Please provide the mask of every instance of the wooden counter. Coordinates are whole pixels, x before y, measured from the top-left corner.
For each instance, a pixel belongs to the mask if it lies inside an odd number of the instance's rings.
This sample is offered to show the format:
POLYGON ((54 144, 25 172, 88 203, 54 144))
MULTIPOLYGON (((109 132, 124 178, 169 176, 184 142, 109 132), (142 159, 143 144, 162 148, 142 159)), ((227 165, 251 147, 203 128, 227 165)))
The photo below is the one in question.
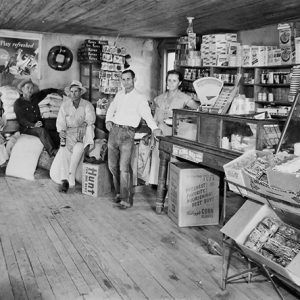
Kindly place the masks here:
POLYGON ((224 172, 223 165, 238 157, 240 154, 235 152, 213 147, 210 147, 204 144, 199 143, 185 140, 181 139, 171 136, 165 137, 159 137, 159 152, 160 162, 159 169, 157 193, 156 204, 156 213, 162 213, 164 207, 164 203, 167 190, 166 185, 167 174, 168 164, 172 155, 173 155, 198 164, 202 166, 208 167, 218 171, 224 172))

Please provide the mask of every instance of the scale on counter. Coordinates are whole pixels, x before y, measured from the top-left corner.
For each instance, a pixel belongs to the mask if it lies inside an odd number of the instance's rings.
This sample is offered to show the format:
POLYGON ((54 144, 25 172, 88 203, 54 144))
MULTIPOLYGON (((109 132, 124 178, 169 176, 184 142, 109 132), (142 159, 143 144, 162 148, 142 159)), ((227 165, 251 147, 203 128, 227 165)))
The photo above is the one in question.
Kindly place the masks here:
POLYGON ((223 81, 214 77, 205 77, 195 80, 193 83, 194 88, 201 103, 202 108, 203 107, 212 107, 215 103, 222 89, 223 85, 223 81))

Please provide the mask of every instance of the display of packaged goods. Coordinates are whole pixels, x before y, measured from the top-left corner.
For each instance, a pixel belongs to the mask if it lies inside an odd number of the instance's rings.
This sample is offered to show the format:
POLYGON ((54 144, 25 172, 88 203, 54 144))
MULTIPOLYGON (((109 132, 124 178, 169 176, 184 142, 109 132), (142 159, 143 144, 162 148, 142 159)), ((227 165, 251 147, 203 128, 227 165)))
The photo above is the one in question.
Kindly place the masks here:
POLYGON ((113 63, 103 62, 102 61, 101 68, 102 70, 107 71, 115 71, 115 67, 113 63))
MULTIPOLYGON (((224 165, 224 171, 227 179, 232 182, 238 184, 242 186, 246 186, 244 178, 243 169, 248 166, 249 166, 249 164, 255 161, 258 155, 260 155, 261 156, 265 154, 257 151, 248 151, 242 155, 234 160, 224 165)), ((235 185, 229 184, 229 189, 237 193, 241 193, 243 196, 247 196, 249 192, 244 189, 236 187, 235 185)))
POLYGON ((124 56, 118 55, 113 55, 112 61, 114 62, 112 63, 123 64, 124 64, 124 59, 125 61, 124 56))
POLYGON ((120 80, 121 78, 122 73, 120 72, 112 72, 112 74, 111 78, 115 80, 120 80))
POLYGON ((226 54, 221 54, 217 56, 217 66, 228 66, 229 64, 229 56, 226 54))
MULTIPOLYGON (((299 178, 292 174, 281 173, 273 170, 274 166, 287 162, 296 157, 295 156, 284 152, 280 152, 275 155, 270 152, 264 151, 248 151, 236 159, 224 165, 225 174, 229 181, 236 183, 251 190, 246 190, 242 188, 237 188, 236 186, 229 184, 230 189, 235 192, 264 203, 269 203, 264 197, 269 196, 280 199, 280 203, 275 202, 277 207, 289 211, 295 209, 289 204, 300 205, 299 178), (250 191, 253 190, 265 196, 263 197, 250 191)), ((272 199, 270 203, 274 203, 272 199)), ((300 210, 296 212, 300 214, 300 210)))
POLYGON ((112 62, 113 61, 113 57, 112 54, 104 53, 102 55, 102 61, 107 62, 112 62))
POLYGON ((100 86, 103 87, 108 87, 109 85, 109 79, 107 78, 101 78, 100 81, 100 86))
POLYGON ((196 48, 196 33, 189 33, 188 36, 188 49, 191 50, 195 50, 196 48))
POLYGON ((123 47, 121 47, 121 48, 109 45, 104 45, 102 48, 102 52, 105 53, 118 55, 123 56, 127 55, 126 54, 126 49, 123 47))
POLYGON ((235 94, 236 94, 237 88, 233 86, 223 86, 223 87, 214 105, 211 110, 211 112, 216 113, 223 114, 227 113, 227 112, 235 94))
POLYGON ((183 36, 179 37, 179 39, 177 41, 178 44, 188 44, 188 36, 183 36))
POLYGON ((124 67, 122 64, 114 64, 114 70, 112 71, 117 71, 118 72, 123 71, 124 67))
POLYGON ((284 222, 268 204, 263 204, 248 200, 243 205, 225 225, 221 230, 222 233, 235 241, 245 256, 257 263, 262 264, 278 274, 279 274, 290 280, 300 287, 300 271, 299 267, 300 257, 300 230, 284 222))
POLYGON ((119 88, 117 87, 100 87, 100 92, 102 92, 106 94, 116 94, 119 90, 119 88))
POLYGON ((288 265, 300 251, 300 241, 298 240, 297 229, 285 224, 278 219, 270 217, 266 217, 256 226, 249 235, 244 243, 244 245, 253 250, 258 252, 264 256, 267 256, 268 258, 284 267, 288 265))

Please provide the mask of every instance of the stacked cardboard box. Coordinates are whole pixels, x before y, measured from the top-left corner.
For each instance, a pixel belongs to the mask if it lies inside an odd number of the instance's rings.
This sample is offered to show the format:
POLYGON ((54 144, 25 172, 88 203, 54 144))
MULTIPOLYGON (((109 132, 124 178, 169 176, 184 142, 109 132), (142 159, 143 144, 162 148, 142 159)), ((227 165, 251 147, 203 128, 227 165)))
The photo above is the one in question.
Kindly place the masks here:
POLYGON ((276 65, 280 65, 281 63, 281 49, 275 46, 270 46, 242 45, 241 55, 242 57, 242 65, 243 67, 252 66, 261 66, 276 65))
POLYGON ((217 34, 203 35, 202 39, 201 50, 201 55, 203 62, 203 66, 228 66, 230 61, 235 65, 237 64, 240 59, 240 50, 238 49, 240 45, 237 41, 237 34, 233 33, 226 33, 224 34, 217 34))
POLYGON ((298 38, 295 38, 295 62, 296 64, 300 64, 300 37, 296 37, 298 38))
POLYGON ((200 51, 197 51, 196 48, 197 40, 195 36, 195 38, 192 42, 193 45, 191 47, 191 37, 189 36, 183 36, 178 39, 175 54, 175 66, 173 67, 180 66, 201 66, 201 55, 200 51))
POLYGON ((281 50, 281 63, 284 64, 291 64, 295 62, 295 31, 294 24, 292 23, 281 23, 283 24, 278 24, 277 28, 279 32, 279 46, 281 50))

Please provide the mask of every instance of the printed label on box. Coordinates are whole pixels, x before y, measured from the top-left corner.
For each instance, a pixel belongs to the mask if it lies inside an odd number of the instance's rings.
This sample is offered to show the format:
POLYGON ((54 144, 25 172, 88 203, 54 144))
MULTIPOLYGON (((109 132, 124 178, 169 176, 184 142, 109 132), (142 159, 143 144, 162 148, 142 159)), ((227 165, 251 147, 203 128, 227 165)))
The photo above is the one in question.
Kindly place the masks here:
POLYGON ((97 196, 98 182, 97 183, 98 177, 98 167, 97 165, 83 164, 82 184, 82 192, 85 194, 90 195, 95 197, 97 196))
POLYGON ((196 167, 188 163, 171 163, 170 168, 169 195, 168 212, 169 217, 181 227, 188 226, 194 226, 218 224, 219 212, 219 177, 216 175, 204 169, 196 167))

